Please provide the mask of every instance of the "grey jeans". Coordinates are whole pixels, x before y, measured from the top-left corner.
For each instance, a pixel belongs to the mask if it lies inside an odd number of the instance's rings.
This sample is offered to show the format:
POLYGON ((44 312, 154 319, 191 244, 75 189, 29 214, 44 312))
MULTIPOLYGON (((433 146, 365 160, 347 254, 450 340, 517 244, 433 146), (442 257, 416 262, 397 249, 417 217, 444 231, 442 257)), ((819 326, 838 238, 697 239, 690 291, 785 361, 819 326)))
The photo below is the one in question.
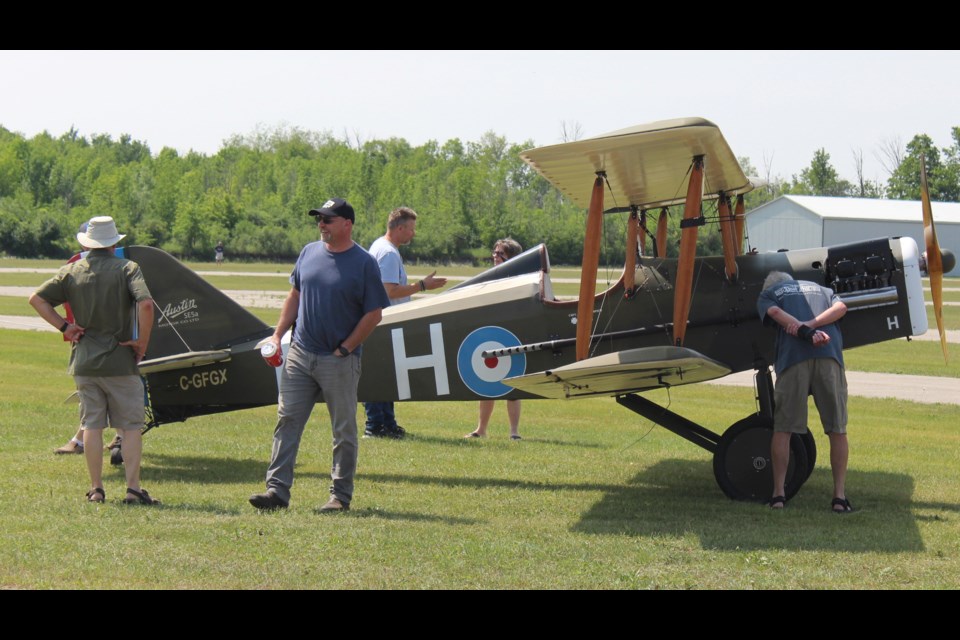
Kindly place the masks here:
POLYGON ((314 354, 293 343, 288 353, 281 376, 277 424, 275 429, 271 460, 266 477, 267 490, 289 503, 296 459, 304 428, 321 391, 329 412, 332 426, 333 446, 332 485, 329 492, 344 504, 351 503, 358 451, 357 415, 357 389, 361 371, 360 358, 357 354, 344 357, 314 354))

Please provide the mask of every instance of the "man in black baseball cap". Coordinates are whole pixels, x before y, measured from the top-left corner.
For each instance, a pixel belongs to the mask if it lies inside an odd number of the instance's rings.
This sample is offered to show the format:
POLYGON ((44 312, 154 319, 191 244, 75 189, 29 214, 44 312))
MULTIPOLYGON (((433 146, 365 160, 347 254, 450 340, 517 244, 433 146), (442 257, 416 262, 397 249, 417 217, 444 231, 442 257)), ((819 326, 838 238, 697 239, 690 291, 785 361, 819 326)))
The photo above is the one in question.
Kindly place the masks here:
POLYGON ((340 198, 332 198, 324 203, 320 208, 310 210, 308 214, 315 217, 320 216, 329 216, 340 217, 355 222, 355 215, 354 210, 348 202, 340 198))
POLYGON ((352 239, 354 210, 344 199, 334 198, 308 213, 315 217, 320 231, 320 241, 307 244, 302 250, 290 278, 291 287, 271 341, 278 349, 287 330, 295 326, 281 375, 277 421, 271 458, 266 477, 266 492, 251 495, 249 502, 259 510, 285 509, 290 501, 296 459, 303 432, 321 390, 330 417, 333 439, 332 485, 328 502, 318 509, 322 514, 348 511, 352 499, 358 451, 357 416, 357 391, 361 370, 361 345, 381 320, 382 311, 390 302, 381 280, 380 269, 376 260, 352 239))

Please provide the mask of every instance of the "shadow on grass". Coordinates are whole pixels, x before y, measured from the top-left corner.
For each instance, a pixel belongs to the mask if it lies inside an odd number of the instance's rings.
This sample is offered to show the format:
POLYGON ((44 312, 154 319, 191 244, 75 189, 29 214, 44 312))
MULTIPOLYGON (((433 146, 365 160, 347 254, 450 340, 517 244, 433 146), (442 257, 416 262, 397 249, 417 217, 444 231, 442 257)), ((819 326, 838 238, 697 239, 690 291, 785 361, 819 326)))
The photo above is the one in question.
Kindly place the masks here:
MULTIPOLYGON (((960 504, 937 502, 915 502, 910 505, 915 509, 928 509, 942 511, 950 511, 960 513, 960 504)), ((918 519, 930 519, 935 520, 940 519, 936 516, 922 517, 918 516, 918 519)))
MULTIPOLYGON (((141 475, 144 483, 171 481, 206 484, 224 484, 245 483, 255 485, 262 484, 269 464, 269 459, 239 459, 224 457, 181 456, 158 454, 151 454, 147 465, 142 468, 141 475)), ((296 479, 313 478, 330 479, 330 473, 316 469, 312 470, 298 463, 295 472, 296 479)), ((122 477, 121 467, 110 467, 117 473, 122 477)))
POLYGON ((480 478, 393 474, 375 473, 365 473, 361 475, 365 481, 372 481, 390 483, 405 483, 433 485, 449 488, 460 488, 464 487, 479 488, 502 488, 544 491, 572 490, 579 491, 600 491, 613 492, 623 488, 617 485, 581 483, 570 484, 566 483, 535 482, 531 481, 484 477, 480 478))
MULTIPOLYGON (((734 502, 725 497, 716 485, 706 481, 713 478, 712 463, 706 461, 666 460, 637 475, 629 485, 616 488, 585 512, 573 531, 594 534, 614 534, 638 536, 683 536, 691 533, 698 536, 704 549, 725 550, 818 550, 860 552, 896 552, 925 550, 913 509, 921 506, 938 507, 912 503, 913 479, 905 474, 849 471, 847 481, 850 497, 858 512, 845 515, 831 514, 832 477, 828 468, 818 468, 784 511, 774 511, 761 504, 734 502)), ((942 505, 955 511, 958 505, 942 505)))
MULTIPOLYGON (((849 471, 847 484, 857 513, 835 516, 829 508, 832 485, 830 470, 819 466, 785 511, 773 511, 760 504, 730 501, 715 484, 711 461, 698 460, 665 460, 636 475, 628 484, 551 482, 504 478, 432 476, 394 473, 362 473, 362 481, 477 489, 506 488, 537 492, 573 491, 602 492, 605 496, 584 511, 571 531, 589 534, 624 535, 643 537, 697 535, 704 549, 725 550, 821 550, 863 552, 896 552, 925 550, 917 523, 950 525, 950 519, 937 512, 959 513, 960 504, 911 501, 915 485, 911 476, 897 473, 849 471)), ((248 483, 262 479, 267 463, 262 460, 160 455, 150 456, 150 465, 142 470, 145 484, 170 480, 208 484, 248 483)), ((473 519, 408 512, 392 512, 373 508, 352 511, 350 517, 453 524, 478 524, 473 519)), ((160 508, 227 514, 244 513, 240 497, 237 506, 168 504, 160 508)), ((328 478, 326 472, 297 470, 298 478, 328 478)))
POLYGON ((381 509, 371 508, 352 510, 342 516, 354 518, 372 518, 393 521, 430 522, 451 525, 469 525, 480 524, 483 522, 477 519, 446 516, 440 516, 411 512, 388 511, 381 509))
POLYGON ((176 496, 171 496, 160 505, 149 508, 163 511, 176 512, 196 513, 223 516, 241 516, 254 511, 247 503, 245 499, 238 499, 236 506, 225 507, 221 504, 204 504, 173 502, 176 496))
MULTIPOLYGON (((571 446, 580 449, 602 449, 610 447, 594 442, 571 440, 561 440, 523 436, 520 442, 510 441, 508 431, 504 430, 502 434, 495 434, 486 438, 467 439, 461 436, 450 437, 424 436, 413 433, 408 433, 405 439, 399 441, 382 438, 376 440, 399 442, 405 442, 412 441, 420 443, 435 444, 450 446, 466 446, 470 444, 477 444, 487 442, 500 443, 498 442, 508 443, 512 446, 523 446, 523 443, 556 445, 557 446, 571 446)), ((364 442, 370 442, 372 438, 364 438, 364 442)))
MULTIPOLYGON (((207 504, 203 505, 192 503, 174 502, 178 496, 153 496, 162 501, 158 505, 125 504, 122 499, 108 500, 103 507, 114 507, 119 510, 118 513, 129 515, 135 515, 143 513, 184 512, 228 516, 240 516, 250 509, 244 509, 239 506, 226 508, 221 504, 207 504)), ((94 508, 92 504, 89 508, 94 508)))
POLYGON ((195 456, 177 456, 151 453, 145 460, 141 473, 144 483, 148 483, 167 480, 215 484, 224 484, 262 481, 265 475, 269 460, 222 458, 195 456))

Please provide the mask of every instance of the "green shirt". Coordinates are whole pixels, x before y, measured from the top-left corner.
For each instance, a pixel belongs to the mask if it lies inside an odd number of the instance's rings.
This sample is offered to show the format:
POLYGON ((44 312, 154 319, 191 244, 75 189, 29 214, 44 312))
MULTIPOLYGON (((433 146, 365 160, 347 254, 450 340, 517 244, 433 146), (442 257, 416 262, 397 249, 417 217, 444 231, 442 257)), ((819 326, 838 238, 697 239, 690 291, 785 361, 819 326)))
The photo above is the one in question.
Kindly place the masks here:
POLYGON ((135 262, 116 257, 111 249, 94 249, 86 257, 61 268, 57 275, 46 282, 36 291, 37 295, 55 307, 68 302, 73 312, 76 324, 85 329, 83 337, 73 345, 68 371, 71 375, 104 377, 139 374, 133 349, 118 344, 132 339, 137 303, 152 298, 140 269, 135 262))

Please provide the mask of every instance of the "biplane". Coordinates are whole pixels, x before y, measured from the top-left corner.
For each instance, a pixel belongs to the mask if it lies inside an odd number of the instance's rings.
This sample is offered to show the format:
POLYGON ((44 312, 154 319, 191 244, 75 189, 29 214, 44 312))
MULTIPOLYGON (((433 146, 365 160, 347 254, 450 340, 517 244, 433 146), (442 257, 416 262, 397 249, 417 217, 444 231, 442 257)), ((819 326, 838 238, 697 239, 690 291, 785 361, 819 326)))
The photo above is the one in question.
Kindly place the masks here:
MULTIPOLYGON (((605 396, 712 453, 716 480, 724 493, 734 499, 767 500, 772 484, 769 448, 773 410, 771 366, 774 356, 774 331, 762 327, 755 305, 766 273, 776 269, 835 289, 850 310, 841 324, 845 349, 927 332, 921 276, 929 272, 939 321, 942 274, 952 268, 953 256, 938 247, 928 203, 924 206, 925 254, 911 238, 880 238, 831 247, 766 253, 744 252, 744 195, 756 185, 744 173, 717 126, 705 119, 687 118, 642 125, 583 140, 525 151, 521 157, 567 197, 587 210, 580 293, 576 300, 559 300, 552 291, 548 248, 542 244, 445 292, 384 310, 383 320, 364 345, 360 401, 457 401, 495 398, 568 400, 605 396), (706 381, 747 370, 756 370, 756 404, 745 408, 745 417, 718 434, 642 396, 647 391, 706 381), (602 293, 595 290, 604 215, 626 213, 626 254, 620 278, 602 293), (723 256, 696 257, 697 233, 707 223, 720 225, 723 256), (682 205, 678 258, 667 258, 667 211, 682 205)), ((139 263, 158 306, 152 343, 141 367, 148 393, 148 425, 155 426, 199 415, 276 404, 279 373, 263 363, 258 346, 273 330, 160 249, 136 246, 127 249, 127 257, 139 263)), ((812 471, 817 451, 810 433, 793 439, 787 480, 788 497, 794 495, 812 471)))

